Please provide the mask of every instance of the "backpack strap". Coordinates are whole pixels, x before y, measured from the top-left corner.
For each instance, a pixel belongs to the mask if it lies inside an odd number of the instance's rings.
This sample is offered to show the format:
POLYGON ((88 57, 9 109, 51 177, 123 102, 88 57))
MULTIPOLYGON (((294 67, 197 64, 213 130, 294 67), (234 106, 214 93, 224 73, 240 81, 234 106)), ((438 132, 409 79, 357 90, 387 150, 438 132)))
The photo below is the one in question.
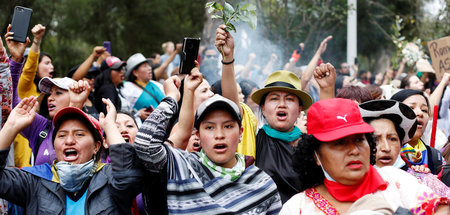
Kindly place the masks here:
POLYGON ((148 94, 159 104, 160 102, 154 95, 145 88, 138 84, 133 82, 133 83, 143 90, 148 94))
POLYGON ((33 151, 34 159, 34 163, 36 160, 37 156, 40 146, 44 140, 45 139, 47 138, 49 129, 50 129, 50 123, 47 122, 47 124, 46 128, 39 133, 39 136, 36 144, 33 151))

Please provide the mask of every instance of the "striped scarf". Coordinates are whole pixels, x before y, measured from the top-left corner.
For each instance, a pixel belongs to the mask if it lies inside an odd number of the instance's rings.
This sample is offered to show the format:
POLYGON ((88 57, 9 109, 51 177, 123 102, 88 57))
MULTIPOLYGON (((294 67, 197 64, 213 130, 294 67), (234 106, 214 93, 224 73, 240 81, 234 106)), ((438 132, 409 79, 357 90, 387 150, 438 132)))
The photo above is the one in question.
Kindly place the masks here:
POLYGON ((229 179, 232 181, 236 180, 241 176, 245 169, 245 164, 244 157, 242 154, 236 153, 235 155, 237 159, 237 161, 236 165, 232 168, 225 168, 217 165, 208 158, 203 149, 202 149, 200 153, 200 161, 214 173, 224 178, 229 179))

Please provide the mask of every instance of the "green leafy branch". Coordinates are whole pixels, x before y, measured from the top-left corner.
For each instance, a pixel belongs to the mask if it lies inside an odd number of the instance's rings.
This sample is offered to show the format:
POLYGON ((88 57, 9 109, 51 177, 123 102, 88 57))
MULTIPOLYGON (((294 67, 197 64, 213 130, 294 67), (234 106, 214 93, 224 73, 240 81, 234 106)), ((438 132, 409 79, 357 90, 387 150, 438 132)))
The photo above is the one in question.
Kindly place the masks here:
POLYGON ((401 33, 404 28, 405 24, 403 23, 403 19, 398 16, 396 16, 395 22, 396 23, 392 24, 393 34, 391 34, 391 38, 396 48, 395 54, 391 57, 391 61, 394 68, 399 66, 398 62, 402 61, 404 57, 407 61, 407 66, 413 66, 417 60, 417 58, 423 58, 423 51, 422 53, 423 48, 421 44, 421 38, 414 37, 412 41, 408 41, 401 33))
MULTIPOLYGON (((226 31, 232 31, 236 32, 236 28, 232 22, 236 23, 237 22, 246 22, 252 30, 256 29, 257 24, 257 20, 256 7, 251 4, 246 4, 242 5, 236 4, 236 9, 230 4, 225 1, 224 6, 217 2, 207 2, 204 7, 208 9, 208 13, 212 14, 211 17, 213 19, 221 19, 226 26, 226 31)), ((224 56, 223 47, 222 48, 222 56, 224 56)))

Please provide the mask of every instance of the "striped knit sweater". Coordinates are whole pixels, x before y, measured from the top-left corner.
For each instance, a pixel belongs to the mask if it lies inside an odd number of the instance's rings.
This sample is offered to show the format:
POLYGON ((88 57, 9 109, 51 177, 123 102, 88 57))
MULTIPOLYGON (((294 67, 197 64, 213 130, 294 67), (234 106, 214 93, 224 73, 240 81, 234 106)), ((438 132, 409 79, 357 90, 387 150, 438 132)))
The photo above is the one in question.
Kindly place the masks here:
POLYGON ((220 177, 203 165, 201 161, 198 153, 189 153, 164 144, 164 139, 166 130, 169 120, 177 110, 177 105, 175 100, 167 96, 145 121, 139 130, 135 142, 136 153, 143 163, 147 170, 154 172, 158 172, 167 165, 167 201, 169 214, 278 214, 281 207, 281 200, 275 184, 271 178, 266 173, 254 166, 248 167, 243 173, 240 178, 234 181, 220 177))

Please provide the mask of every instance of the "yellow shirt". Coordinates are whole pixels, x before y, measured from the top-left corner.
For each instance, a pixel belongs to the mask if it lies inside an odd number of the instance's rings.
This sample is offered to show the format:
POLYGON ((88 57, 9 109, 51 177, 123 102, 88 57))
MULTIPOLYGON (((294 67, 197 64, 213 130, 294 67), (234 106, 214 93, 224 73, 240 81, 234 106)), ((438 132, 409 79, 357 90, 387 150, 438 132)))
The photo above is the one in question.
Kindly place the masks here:
POLYGON ((137 82, 135 83, 143 87, 143 88, 147 88, 146 87, 148 83, 147 81, 147 83, 139 81, 139 80, 134 81, 137 82))
POLYGON ((19 79, 18 88, 18 94, 21 99, 26 98, 32 96, 38 97, 39 95, 38 90, 37 92, 37 87, 34 83, 34 79, 38 68, 39 52, 37 53, 33 52, 30 48, 30 51, 28 57, 22 70, 22 72, 19 79))
POLYGON ((242 140, 239 144, 237 148, 237 152, 244 155, 256 157, 256 136, 257 124, 257 120, 254 114, 250 108, 249 106, 248 106, 244 103, 240 103, 241 106, 243 111, 242 116, 242 127, 244 128, 242 136, 242 140))
POLYGON ((18 168, 31 166, 30 163, 32 152, 31 148, 29 147, 29 143, 28 139, 27 139, 20 134, 18 134, 14 140, 14 159, 15 165, 13 166, 18 167, 20 167, 18 168))
MULTIPOLYGON (((26 98, 32 96, 38 97, 40 95, 37 90, 37 86, 34 83, 34 81, 38 67, 39 53, 35 53, 30 48, 29 54, 26 61, 19 79, 18 88, 18 94, 21 99, 26 98)), ((30 162, 32 151, 29 146, 29 142, 26 138, 19 134, 16 137, 14 141, 14 158, 16 167, 23 167, 30 166, 30 162)))

